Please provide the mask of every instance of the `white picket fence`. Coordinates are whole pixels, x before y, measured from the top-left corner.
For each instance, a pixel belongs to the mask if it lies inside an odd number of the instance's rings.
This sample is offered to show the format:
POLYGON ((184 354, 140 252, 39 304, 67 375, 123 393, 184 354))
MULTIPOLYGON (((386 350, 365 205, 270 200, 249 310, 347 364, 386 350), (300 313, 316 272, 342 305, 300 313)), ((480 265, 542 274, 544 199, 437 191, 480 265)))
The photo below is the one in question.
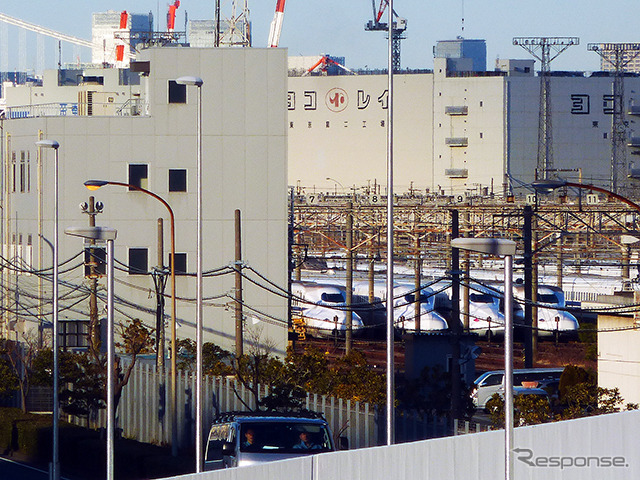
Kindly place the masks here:
MULTIPOLYGON (((169 371, 165 372, 164 377, 157 372, 155 364, 145 363, 135 365, 128 384, 124 389, 116 414, 118 427, 124 437, 134 439, 142 442, 162 445, 171 443, 169 409, 169 371)), ((368 404, 313 394, 307 394, 305 408, 323 413, 333 431, 347 437, 352 447, 357 448, 379 445, 375 418, 375 411, 368 404)), ((208 427, 217 413, 232 411, 242 411, 256 408, 255 401, 250 391, 232 377, 221 377, 205 376, 203 388, 203 423, 205 430, 204 435, 208 434, 208 427)), ((185 371, 179 371, 177 378, 177 389, 178 443, 180 449, 192 447, 195 436, 195 374, 185 371)), ((106 412, 102 409, 94 423, 103 428, 106 424, 106 412)), ((71 422, 85 426, 86 419, 71 417, 71 422)), ((259 387, 258 391, 261 398, 268 394, 268 389, 259 387)))

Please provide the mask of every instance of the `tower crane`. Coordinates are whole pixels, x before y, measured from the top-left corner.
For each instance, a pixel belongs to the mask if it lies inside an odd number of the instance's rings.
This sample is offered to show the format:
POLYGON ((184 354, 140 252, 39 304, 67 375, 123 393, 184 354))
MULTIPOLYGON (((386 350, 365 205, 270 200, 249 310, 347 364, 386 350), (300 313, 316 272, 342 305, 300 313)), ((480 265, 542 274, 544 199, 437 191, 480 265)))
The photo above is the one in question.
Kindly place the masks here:
POLYGON ((278 47, 283 22, 285 3, 286 0, 277 0, 275 13, 273 19, 271 23, 268 41, 268 46, 274 48, 278 47))
MULTIPOLYGON (((392 65, 394 71, 398 71, 401 65, 400 58, 400 40, 405 39, 405 32, 407 25, 407 20, 398 16, 395 10, 389 13, 389 18, 393 20, 392 31, 392 65)), ((387 0, 380 0, 380 5, 376 9, 376 0, 372 0, 373 15, 373 19, 365 24, 365 31, 383 31, 388 32, 389 24, 380 21, 385 11, 389 4, 387 0)))

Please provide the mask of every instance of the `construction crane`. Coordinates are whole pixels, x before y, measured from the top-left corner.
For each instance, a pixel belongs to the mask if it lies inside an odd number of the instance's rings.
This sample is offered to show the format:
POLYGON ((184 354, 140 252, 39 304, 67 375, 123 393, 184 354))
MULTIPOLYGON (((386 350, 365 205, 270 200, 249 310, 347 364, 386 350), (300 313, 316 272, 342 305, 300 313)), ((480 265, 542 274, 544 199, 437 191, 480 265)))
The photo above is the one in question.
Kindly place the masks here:
MULTIPOLYGON (((389 19, 393 18, 392 41, 392 66, 394 72, 399 71, 401 66, 400 57, 400 41, 406 38, 405 33, 407 25, 407 20, 398 16, 395 10, 389 13, 389 19)), ((375 0, 372 0, 373 15, 373 19, 365 24, 365 31, 384 31, 388 33, 389 27, 388 23, 384 23, 380 21, 388 5, 388 0, 380 0, 380 6, 376 8, 375 0)))
POLYGON ((4 14, 0 13, 0 21, 12 25, 35 32, 35 33, 51 37, 57 40, 70 43, 84 47, 93 48, 94 44, 90 41, 85 40, 80 38, 68 35, 49 29, 14 18, 4 14))
POLYGON ((277 0, 275 13, 273 19, 271 23, 268 41, 268 46, 274 48, 278 47, 283 22, 285 3, 286 0, 277 0))
POLYGON ((316 68, 320 67, 321 71, 326 72, 327 68, 329 64, 334 65, 343 70, 354 75, 358 75, 354 71, 339 63, 332 59, 327 55, 323 55, 318 62, 308 69, 302 76, 303 77, 308 75, 312 73, 316 68))

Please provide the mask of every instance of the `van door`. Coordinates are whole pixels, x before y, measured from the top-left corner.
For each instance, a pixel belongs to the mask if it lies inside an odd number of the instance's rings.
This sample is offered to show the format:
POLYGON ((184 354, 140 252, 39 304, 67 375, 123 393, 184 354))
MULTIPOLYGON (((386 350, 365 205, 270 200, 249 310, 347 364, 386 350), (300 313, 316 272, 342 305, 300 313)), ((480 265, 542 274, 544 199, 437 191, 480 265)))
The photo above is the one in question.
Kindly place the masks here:
POLYGON ((499 391, 502 384, 504 373, 495 373, 487 376, 478 387, 477 393, 478 403, 478 408, 485 408, 487 402, 493 395, 499 391))
POLYGON ((223 446, 228 437, 229 431, 229 424, 219 424, 212 426, 210 431, 205 454, 204 470, 208 471, 221 469, 225 467, 223 460, 223 446))

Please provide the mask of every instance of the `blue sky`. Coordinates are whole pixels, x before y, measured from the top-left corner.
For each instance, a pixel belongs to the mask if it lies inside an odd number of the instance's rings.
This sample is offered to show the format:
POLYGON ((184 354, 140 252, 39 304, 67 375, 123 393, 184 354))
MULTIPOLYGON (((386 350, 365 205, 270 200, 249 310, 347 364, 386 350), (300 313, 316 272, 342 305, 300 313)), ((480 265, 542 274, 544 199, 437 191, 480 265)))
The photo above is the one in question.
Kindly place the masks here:
MULTIPOLYGON (((585 48, 588 42, 639 42, 640 0, 619 0, 615 3, 598 0, 532 0, 528 1, 502 0, 464 0, 465 27, 463 36, 467 38, 483 38, 487 40, 487 66, 491 69, 496 58, 529 58, 522 48, 510 45, 514 36, 578 36, 582 44, 570 48, 551 64, 554 70, 599 70, 599 57, 585 48)), ((324 53, 346 57, 347 67, 384 68, 387 62, 386 41, 382 32, 364 32, 364 25, 372 16, 371 0, 287 0, 283 30, 280 45, 288 48, 291 55, 313 55, 324 53)), ((27 0, 1 3, 0 12, 65 33, 87 39, 91 38, 91 13, 95 11, 126 10, 136 13, 159 12, 164 18, 168 0, 27 0)), ((402 66, 412 68, 432 68, 432 47, 437 40, 452 39, 461 34, 462 0, 394 0, 397 13, 408 20, 407 37, 402 44, 402 66)), ((265 46, 276 0, 249 0, 255 47, 265 46)), ((176 25, 183 25, 185 10, 191 19, 213 18, 214 0, 182 0, 176 25)), ((18 35, 13 27, 9 27, 10 68, 17 68, 18 35)), ((35 36, 27 34, 27 57, 35 60, 35 36)), ((48 41, 46 49, 47 67, 54 66, 55 45, 48 41)), ((91 59, 87 50, 66 48, 68 55, 82 55, 83 61, 91 59)), ((223 9, 228 12, 231 0, 223 0, 223 9)))

